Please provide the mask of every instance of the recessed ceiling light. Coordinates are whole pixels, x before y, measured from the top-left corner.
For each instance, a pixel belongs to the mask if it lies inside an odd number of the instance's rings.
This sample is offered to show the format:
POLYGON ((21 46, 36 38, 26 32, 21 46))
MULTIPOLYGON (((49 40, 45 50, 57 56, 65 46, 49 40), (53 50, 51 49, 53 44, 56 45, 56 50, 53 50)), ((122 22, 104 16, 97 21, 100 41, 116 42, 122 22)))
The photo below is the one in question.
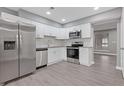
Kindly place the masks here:
POLYGON ((63 22, 67 20, 66 19, 62 19, 63 22))
POLYGON ((49 15, 52 13, 48 11, 47 10, 46 14, 49 15))
POLYGON ((98 10, 100 8, 98 7, 94 7, 94 10, 98 10))

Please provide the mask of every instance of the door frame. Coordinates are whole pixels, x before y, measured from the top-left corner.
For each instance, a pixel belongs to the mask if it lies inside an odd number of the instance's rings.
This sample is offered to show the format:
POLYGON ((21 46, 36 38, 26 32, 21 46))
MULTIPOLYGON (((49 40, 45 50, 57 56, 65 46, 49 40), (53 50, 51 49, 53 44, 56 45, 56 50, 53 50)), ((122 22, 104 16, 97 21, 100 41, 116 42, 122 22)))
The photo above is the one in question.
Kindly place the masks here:
POLYGON ((122 64, 120 58, 120 37, 121 25, 121 18, 120 18, 117 23, 117 58, 116 65, 116 69, 121 70, 122 70, 122 64))
MULTIPOLYGON (((120 60, 120 37, 121 23, 121 18, 116 18, 118 19, 113 19, 109 20, 99 21, 98 24, 101 23, 103 24, 108 22, 111 21, 109 22, 113 21, 117 23, 116 24, 117 28, 116 26, 117 34, 117 38, 116 36, 117 40, 117 46, 116 51, 117 49, 117 53, 116 58, 117 56, 116 60, 116 64, 115 68, 118 70, 122 70, 122 64, 120 60), (118 64, 119 64, 119 65, 118 66, 118 64)), ((95 41, 94 29, 93 25, 98 23, 96 22, 94 23, 92 23, 93 33, 93 46, 94 46, 94 41, 95 43, 94 39, 95 41)), ((95 63, 95 62, 94 61, 94 63, 95 63)), ((94 48, 94 47, 93 47, 93 48, 94 48)))

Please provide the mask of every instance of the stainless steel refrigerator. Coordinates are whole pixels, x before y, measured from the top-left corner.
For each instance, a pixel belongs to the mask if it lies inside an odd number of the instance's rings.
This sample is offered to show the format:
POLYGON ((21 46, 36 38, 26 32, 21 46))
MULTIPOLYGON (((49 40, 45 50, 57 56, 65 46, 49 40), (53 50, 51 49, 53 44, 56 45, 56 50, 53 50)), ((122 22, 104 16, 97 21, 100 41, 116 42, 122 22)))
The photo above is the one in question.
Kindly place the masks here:
POLYGON ((11 22, 5 21, 7 20, 0 19, 0 83, 4 83, 5 82, 19 77, 27 74, 30 73, 34 72, 36 68, 36 51, 35 34, 35 26, 29 24, 18 22, 20 23, 11 22))

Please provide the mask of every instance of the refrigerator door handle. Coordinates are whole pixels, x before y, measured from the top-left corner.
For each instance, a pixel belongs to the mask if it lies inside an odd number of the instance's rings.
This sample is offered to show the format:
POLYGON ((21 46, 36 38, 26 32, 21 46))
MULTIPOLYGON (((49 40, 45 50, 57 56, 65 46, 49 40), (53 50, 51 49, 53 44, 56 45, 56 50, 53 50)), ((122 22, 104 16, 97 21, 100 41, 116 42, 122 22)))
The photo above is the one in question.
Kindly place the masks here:
POLYGON ((22 48, 22 35, 20 35, 20 52, 22 48))
POLYGON ((16 42, 17 46, 17 50, 18 48, 19 43, 18 40, 18 35, 16 35, 16 40, 17 44, 16 42))

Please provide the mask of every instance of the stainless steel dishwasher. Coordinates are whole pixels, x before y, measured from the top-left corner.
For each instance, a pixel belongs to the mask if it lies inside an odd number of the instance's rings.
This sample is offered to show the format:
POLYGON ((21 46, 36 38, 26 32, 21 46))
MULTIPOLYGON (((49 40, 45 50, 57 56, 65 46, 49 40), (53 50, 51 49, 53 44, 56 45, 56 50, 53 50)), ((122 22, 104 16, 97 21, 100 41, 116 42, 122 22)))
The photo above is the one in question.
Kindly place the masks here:
POLYGON ((42 67, 47 66, 48 60, 48 49, 46 48, 37 48, 36 51, 36 68, 38 68, 42 67))

